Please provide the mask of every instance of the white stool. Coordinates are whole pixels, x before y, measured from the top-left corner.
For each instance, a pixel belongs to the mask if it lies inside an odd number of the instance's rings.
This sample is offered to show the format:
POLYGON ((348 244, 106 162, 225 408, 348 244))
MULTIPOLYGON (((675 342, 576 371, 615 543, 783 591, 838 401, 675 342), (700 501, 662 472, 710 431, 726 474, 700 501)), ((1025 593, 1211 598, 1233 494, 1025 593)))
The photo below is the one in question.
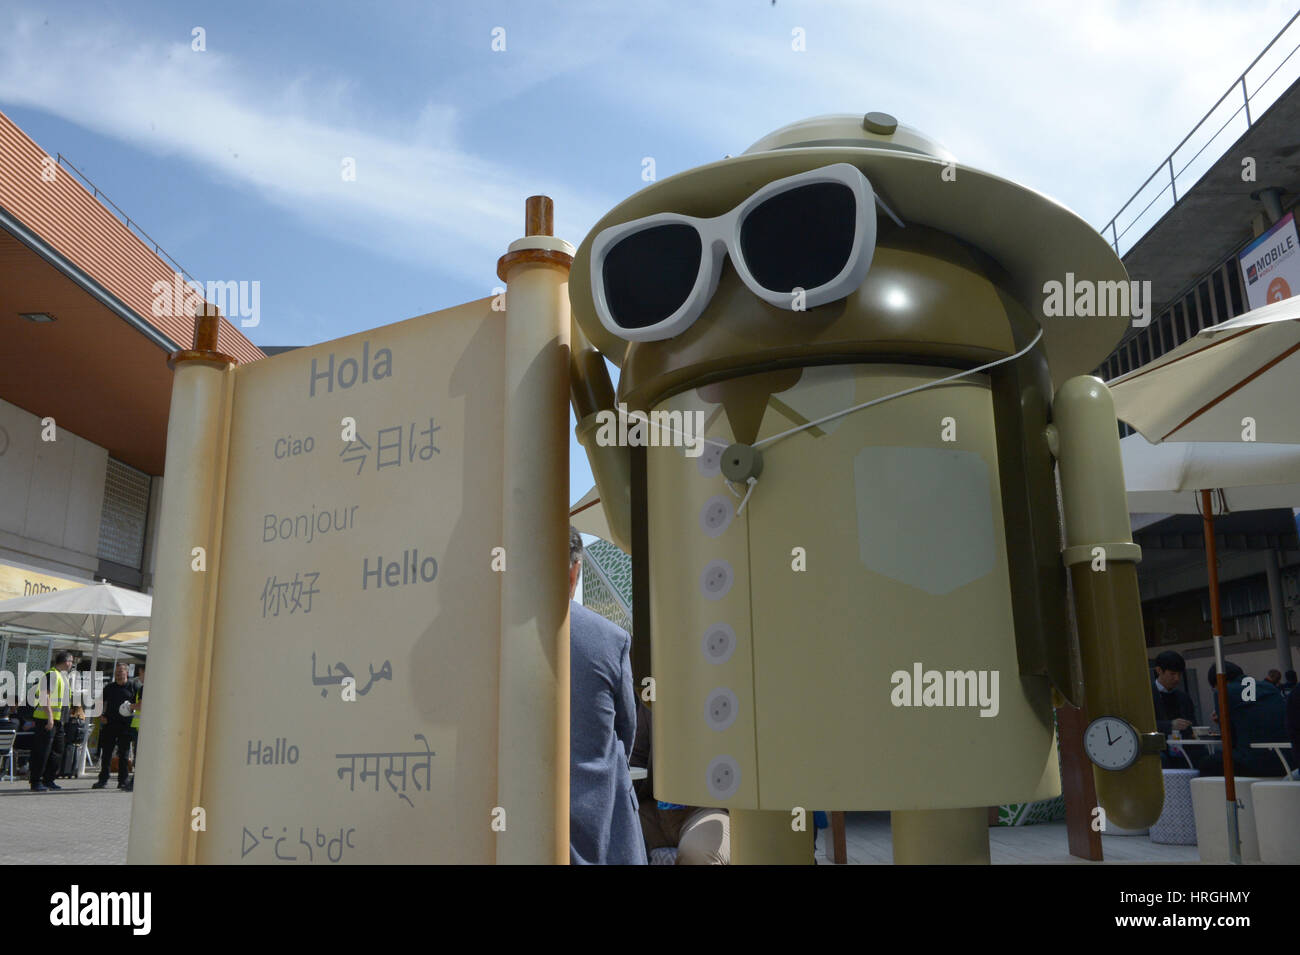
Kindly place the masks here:
MULTIPOLYGON (((1224 776, 1193 778, 1191 787, 1200 862, 1225 863, 1229 861, 1224 776)), ((1238 824, 1242 862, 1260 862, 1259 843, 1256 832, 1254 805, 1251 793, 1253 784, 1261 777, 1235 776, 1238 811, 1238 824)))
POLYGON ((1197 828, 1192 799, 1192 782, 1198 775, 1197 769, 1167 768, 1162 770, 1165 798, 1161 815, 1149 830, 1152 843, 1175 845, 1195 845, 1197 841, 1197 828))
POLYGON ((1256 782, 1251 786, 1260 861, 1273 864, 1300 864, 1300 782, 1279 779, 1256 782))

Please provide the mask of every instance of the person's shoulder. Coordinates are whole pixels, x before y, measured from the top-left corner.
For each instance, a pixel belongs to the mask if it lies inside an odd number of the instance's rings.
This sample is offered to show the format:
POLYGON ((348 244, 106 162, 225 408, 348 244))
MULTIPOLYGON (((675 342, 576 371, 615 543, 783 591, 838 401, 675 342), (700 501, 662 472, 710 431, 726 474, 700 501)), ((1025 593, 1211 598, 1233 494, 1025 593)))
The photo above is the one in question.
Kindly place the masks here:
POLYGON ((571 600, 570 628, 572 633, 582 636, 589 636, 605 641, 610 641, 622 646, 630 642, 630 635, 625 630, 603 616, 576 602, 571 600))
POLYGON ((570 601, 571 621, 577 621, 581 626, 623 633, 627 633, 622 628, 602 615, 575 601, 570 601))

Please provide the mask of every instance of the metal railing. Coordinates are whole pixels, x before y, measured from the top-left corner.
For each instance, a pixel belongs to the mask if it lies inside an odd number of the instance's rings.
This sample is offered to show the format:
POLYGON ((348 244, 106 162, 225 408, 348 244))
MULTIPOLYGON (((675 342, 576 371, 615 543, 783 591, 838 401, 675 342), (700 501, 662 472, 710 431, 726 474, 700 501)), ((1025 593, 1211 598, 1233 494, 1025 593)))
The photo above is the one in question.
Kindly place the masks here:
POLYGON ((191 281, 197 281, 141 227, 136 223, 82 172, 78 169, 65 157, 60 153, 56 153, 57 164, 64 166, 78 178, 84 186, 89 189, 96 200, 116 214, 127 228, 152 247, 155 254, 169 263, 175 271, 191 281))
POLYGON ((1233 141, 1252 126, 1251 103, 1256 103, 1258 114, 1268 107, 1300 74, 1299 58, 1270 91, 1272 98, 1259 95, 1300 48, 1300 27, 1291 38, 1298 41, 1283 57, 1284 43, 1273 58, 1281 57, 1268 75, 1251 92, 1248 82, 1250 74, 1300 18, 1298 10, 1203 117, 1100 231, 1111 243, 1117 254, 1121 255, 1120 242, 1151 212, 1150 221, 1131 238, 1124 251, 1131 249, 1158 217, 1178 203, 1178 179, 1183 178, 1185 184, 1184 193, 1222 156, 1222 152, 1214 153, 1201 160, 1207 148, 1244 113, 1244 127, 1233 137, 1233 141), (1237 100, 1228 98, 1239 90, 1241 101, 1200 145, 1188 160, 1176 169, 1176 161, 1182 162, 1178 154, 1204 130, 1208 131, 1237 100), (1121 229, 1119 222, 1126 212, 1157 185, 1159 189, 1121 229), (1170 196, 1167 204, 1162 202, 1167 192, 1170 196), (1168 172, 1167 181, 1159 176, 1168 172))

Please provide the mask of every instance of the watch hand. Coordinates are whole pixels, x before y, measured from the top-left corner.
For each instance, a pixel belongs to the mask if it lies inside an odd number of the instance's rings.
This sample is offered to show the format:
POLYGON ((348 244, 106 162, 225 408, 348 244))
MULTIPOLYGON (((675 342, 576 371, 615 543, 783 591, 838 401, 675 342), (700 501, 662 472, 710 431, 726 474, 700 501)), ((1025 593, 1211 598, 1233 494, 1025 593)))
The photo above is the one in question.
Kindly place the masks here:
POLYGON ((1108 743, 1108 745, 1113 745, 1117 740, 1111 738, 1108 727, 1105 727, 1108 743))

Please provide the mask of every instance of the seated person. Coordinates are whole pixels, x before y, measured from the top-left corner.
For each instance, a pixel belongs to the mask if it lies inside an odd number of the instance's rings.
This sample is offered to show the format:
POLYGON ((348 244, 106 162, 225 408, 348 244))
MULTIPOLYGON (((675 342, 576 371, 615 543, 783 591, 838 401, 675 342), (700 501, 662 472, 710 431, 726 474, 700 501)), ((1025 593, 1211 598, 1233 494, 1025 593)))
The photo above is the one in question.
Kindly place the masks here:
POLYGON ((646 779, 634 782, 637 793, 641 825, 647 852, 657 848, 677 848, 676 865, 726 865, 730 862, 729 839, 729 817, 726 810, 685 806, 656 800, 653 796, 651 711, 644 703, 638 703, 637 729, 630 763, 633 767, 646 768, 650 773, 646 779))
POLYGON ((1286 719, 1288 732, 1292 747, 1287 757, 1288 763, 1293 769, 1293 778, 1300 779, 1300 693, 1292 692, 1287 697, 1286 719))
MULTIPOLYGON (((1278 688, 1268 681, 1256 681, 1254 688, 1255 700, 1242 699, 1244 673, 1240 667, 1230 661, 1224 661, 1224 671, 1227 677, 1228 725, 1231 735, 1234 776, 1280 777, 1284 775, 1284 767, 1273 750, 1252 748, 1251 744, 1258 742, 1282 742, 1287 740, 1284 700, 1278 688)), ((1221 753, 1210 753, 1196 764, 1201 776, 1223 776, 1223 757, 1221 753)), ((1212 665, 1207 673, 1210 685, 1217 688, 1216 667, 1212 665)), ((1217 716, 1218 697, 1216 692, 1213 697, 1217 716)))
POLYGON ((1162 766, 1166 768, 1186 767, 1185 760, 1170 749, 1168 744, 1175 731, 1189 737, 1195 710, 1191 698, 1180 686, 1185 672, 1185 662, 1183 657, 1175 651, 1164 651, 1157 656, 1153 662, 1155 676, 1152 688, 1157 730, 1166 737, 1167 745, 1161 753, 1162 766))

